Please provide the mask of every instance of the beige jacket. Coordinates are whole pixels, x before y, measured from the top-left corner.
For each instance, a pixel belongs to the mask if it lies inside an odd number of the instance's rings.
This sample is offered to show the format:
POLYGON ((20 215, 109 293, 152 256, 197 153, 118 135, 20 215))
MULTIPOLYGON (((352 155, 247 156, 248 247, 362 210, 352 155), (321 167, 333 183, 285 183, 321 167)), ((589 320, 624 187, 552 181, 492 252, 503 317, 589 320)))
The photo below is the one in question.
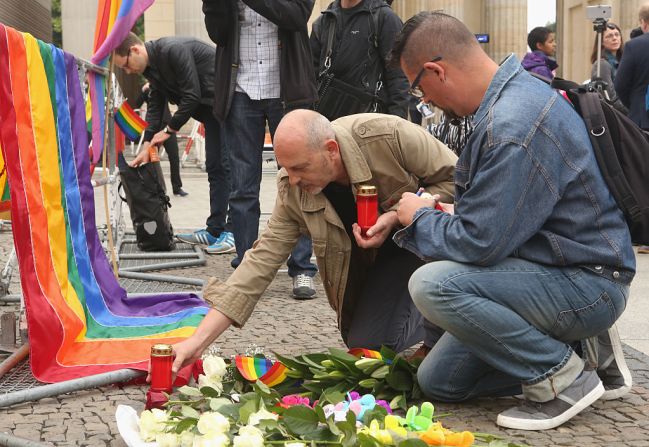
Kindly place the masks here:
MULTIPOLYGON (((279 268, 287 259, 301 233, 311 236, 319 270, 330 305, 337 313, 339 325, 351 251, 351 241, 332 205, 322 193, 313 195, 289 184, 287 172, 283 168, 277 175, 278 192, 274 208, 265 230, 251 249, 247 251, 241 264, 224 284, 212 277, 205 288, 203 298, 241 327, 249 317, 260 297, 274 278, 279 268)), ((416 192, 421 185, 431 194, 440 193, 443 201, 451 201, 454 193, 453 173, 457 157, 453 152, 429 134, 421 127, 394 116, 377 114, 361 114, 340 118, 332 123, 342 158, 354 190, 363 183, 377 186, 380 212, 394 210, 403 192, 416 192)), ((367 256, 369 264, 374 256, 367 256)))

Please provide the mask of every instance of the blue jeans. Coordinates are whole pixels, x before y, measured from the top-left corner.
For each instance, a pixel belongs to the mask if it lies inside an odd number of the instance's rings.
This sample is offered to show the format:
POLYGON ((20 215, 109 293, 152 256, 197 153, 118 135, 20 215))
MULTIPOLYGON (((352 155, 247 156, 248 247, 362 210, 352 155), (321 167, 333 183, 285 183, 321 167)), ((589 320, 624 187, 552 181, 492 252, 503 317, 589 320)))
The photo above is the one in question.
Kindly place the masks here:
MULTIPOLYGON (((235 241, 237 256, 232 262, 233 268, 238 266, 247 250, 251 248, 258 236, 260 213, 260 204, 259 199, 262 169, 262 155, 267 121, 272 138, 277 127, 284 114, 284 109, 280 99, 251 100, 245 93, 234 92, 231 107, 224 126, 226 145, 229 149, 232 185, 229 203, 235 241)), ((313 277, 317 271, 317 267, 310 262, 312 250, 311 239, 301 236, 287 263, 290 277, 303 273, 313 277)))
POLYGON ((485 267, 448 261, 433 262, 418 269, 410 278, 409 289, 414 302, 425 318, 447 331, 422 363, 418 372, 419 383, 426 396, 436 400, 456 402, 482 396, 498 396, 519 394, 521 389, 528 399, 541 402, 551 399, 573 382, 583 369, 583 362, 573 352, 568 343, 596 335, 610 327, 624 310, 629 292, 628 282, 617 282, 580 267, 552 267, 514 258, 508 258, 494 265, 485 267))
POLYGON ((221 126, 212 114, 212 109, 202 108, 198 116, 205 129, 205 146, 206 168, 208 176, 210 203, 210 213, 206 221, 207 231, 217 238, 223 231, 232 232, 231 223, 228 214, 228 204, 231 188, 231 173, 227 146, 224 142, 221 126))

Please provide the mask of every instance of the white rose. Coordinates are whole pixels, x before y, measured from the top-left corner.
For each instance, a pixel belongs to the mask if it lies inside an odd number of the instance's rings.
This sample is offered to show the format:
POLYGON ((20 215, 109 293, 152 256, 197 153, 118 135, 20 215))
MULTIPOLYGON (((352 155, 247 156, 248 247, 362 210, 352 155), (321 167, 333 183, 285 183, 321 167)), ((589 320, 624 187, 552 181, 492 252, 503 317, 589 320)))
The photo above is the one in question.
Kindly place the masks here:
POLYGON ((221 376, 211 376, 199 375, 198 382, 200 388, 207 386, 212 388, 219 392, 219 395, 223 390, 223 386, 221 380, 221 376))
POLYGON ((221 433, 226 433, 230 428, 230 423, 228 419, 224 416, 217 412, 206 412, 201 415, 198 421, 197 426, 200 433, 204 435, 214 433, 218 434, 221 433))
POLYGON ((180 443, 179 435, 172 433, 160 433, 156 435, 155 440, 159 447, 179 447, 180 443))
POLYGON ((223 433, 211 433, 204 436, 194 436, 193 447, 225 447, 229 445, 230 441, 227 435, 223 433))
POLYGON ((185 431, 180 434, 180 443, 181 447, 192 447, 193 445, 195 434, 190 431, 185 431))
POLYGON ((264 447, 264 440, 263 433, 257 428, 251 425, 247 425, 240 428, 238 436, 235 436, 233 440, 233 447, 264 447))
POLYGON ((147 442, 154 441, 157 434, 163 432, 165 428, 164 422, 168 419, 167 413, 159 409, 155 409, 151 410, 145 410, 141 413, 138 424, 140 431, 140 435, 143 440, 147 442))
POLYGON ((226 364, 223 358, 216 356, 207 356, 203 361, 203 368, 206 376, 214 376, 223 377, 226 372, 226 364))
POLYGON ((253 413, 249 416, 248 425, 258 425, 261 420, 278 420, 278 415, 268 411, 264 408, 262 408, 255 413, 253 413))

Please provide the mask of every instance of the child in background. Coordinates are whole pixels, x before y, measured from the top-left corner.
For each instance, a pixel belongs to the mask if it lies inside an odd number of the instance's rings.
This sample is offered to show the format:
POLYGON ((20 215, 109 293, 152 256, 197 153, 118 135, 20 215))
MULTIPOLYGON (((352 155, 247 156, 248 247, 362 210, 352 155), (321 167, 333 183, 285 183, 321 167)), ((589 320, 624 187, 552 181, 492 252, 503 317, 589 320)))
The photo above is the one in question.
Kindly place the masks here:
POLYGON ((530 31, 527 39, 531 52, 526 54, 522 61, 522 65, 525 70, 532 72, 552 80, 554 76, 554 71, 559 66, 554 58, 556 51, 555 33, 546 27, 536 27, 530 31))

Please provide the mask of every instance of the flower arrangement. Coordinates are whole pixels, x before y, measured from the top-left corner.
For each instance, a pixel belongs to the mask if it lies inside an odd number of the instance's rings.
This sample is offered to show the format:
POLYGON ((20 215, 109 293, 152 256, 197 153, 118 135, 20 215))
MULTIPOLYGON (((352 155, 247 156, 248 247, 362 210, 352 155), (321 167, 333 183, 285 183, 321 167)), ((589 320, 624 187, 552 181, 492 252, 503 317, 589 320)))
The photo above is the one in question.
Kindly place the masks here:
MULTIPOLYGON (((221 446, 244 447, 261 447, 265 445, 283 445, 287 447, 325 445, 373 447, 388 446, 410 447, 487 445, 493 447, 515 446, 491 435, 468 432, 453 432, 443 426, 430 403, 407 407, 407 401, 419 392, 415 379, 416 367, 388 350, 360 352, 361 358, 341 350, 331 349, 329 353, 306 354, 291 358, 277 356, 281 368, 262 357, 248 358, 228 362, 217 356, 207 356, 202 363, 203 372, 197 375, 197 387, 183 386, 170 396, 163 409, 152 408, 142 412, 137 423, 139 440, 154 443, 159 447, 181 446, 186 447, 221 446), (255 382, 251 381, 252 366, 257 359, 269 366, 269 371, 259 370, 255 382), (279 375, 285 378, 271 388, 261 378, 277 381, 279 375)), ((128 445, 136 445, 129 441, 119 428, 128 445)))

